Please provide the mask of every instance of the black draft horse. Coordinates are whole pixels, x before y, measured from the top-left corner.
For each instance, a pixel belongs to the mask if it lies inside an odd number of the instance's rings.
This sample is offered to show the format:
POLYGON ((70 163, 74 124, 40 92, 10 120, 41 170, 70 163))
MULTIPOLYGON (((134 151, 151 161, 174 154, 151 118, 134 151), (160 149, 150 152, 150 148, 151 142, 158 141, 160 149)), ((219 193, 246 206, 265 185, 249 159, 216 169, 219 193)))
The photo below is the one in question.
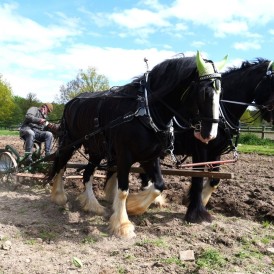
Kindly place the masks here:
MULTIPOLYGON (((238 136, 240 132, 240 118, 248 106, 256 106, 259 110, 257 117, 260 116, 264 121, 271 122, 274 126, 274 62, 262 58, 258 58, 254 61, 244 61, 240 67, 235 67, 231 68, 222 74, 222 83, 223 93, 220 105, 222 118, 219 123, 218 136, 206 146, 193 140, 188 133, 189 138, 194 141, 192 152, 187 154, 192 156, 193 162, 216 161, 220 161, 222 155, 231 151, 235 151, 237 144, 238 136), (235 144, 233 141, 235 138, 235 144)), ((202 178, 193 178, 189 192, 189 201, 190 201, 186 215, 186 221, 193 222, 212 221, 212 217, 205 208, 213 192, 219 184, 220 179, 207 179, 204 183, 202 178)), ((212 166, 211 171, 220 171, 219 165, 212 166)), ((178 148, 178 153, 182 154, 183 151, 178 148)), ((178 142, 182 138, 177 138, 178 142)), ((182 136, 184 139, 186 136, 182 136)))
POLYGON ((74 151, 83 145, 85 151, 89 156, 89 162, 84 170, 83 179, 85 190, 79 197, 82 208, 86 211, 92 211, 98 214, 105 214, 105 208, 99 204, 93 192, 92 186, 93 182, 93 173, 103 159, 117 163, 117 171, 118 187, 115 192, 112 208, 113 212, 110 218, 110 230, 115 236, 130 237, 134 236, 134 225, 129 221, 126 204, 131 211, 144 212, 164 188, 164 182, 161 173, 158 157, 169 143, 171 122, 176 111, 184 105, 195 116, 201 116, 202 129, 199 138, 205 142, 207 142, 216 137, 219 114, 219 98, 221 89, 220 76, 215 67, 219 69, 225 64, 226 58, 217 65, 210 61, 202 59, 198 51, 196 57, 184 57, 169 59, 157 65, 148 73, 134 80, 130 84, 107 91, 81 95, 68 102, 65 106, 61 124, 61 128, 63 133, 59 140, 59 148, 56 153, 49 179, 53 179, 53 183, 51 197, 53 202, 60 205, 64 205, 67 199, 64 189, 64 183, 62 179, 67 163, 74 151), (138 195, 129 195, 129 183, 128 179, 131 166, 136 162, 142 163, 147 173, 152 179, 153 185, 138 195))
MULTIPOLYGON (((243 61, 240 67, 229 68, 226 72, 222 74, 222 97, 220 101, 221 111, 220 109, 221 117, 219 124, 217 137, 206 145, 193 137, 193 129, 186 128, 185 124, 179 119, 175 118, 174 129, 175 133, 174 150, 174 155, 192 156, 192 163, 198 163, 216 161, 220 161, 222 155, 235 150, 240 128, 239 120, 248 106, 256 106, 259 110, 258 114, 265 120, 274 124, 274 62, 262 58, 258 58, 254 61, 243 61)), ((213 219, 205 207, 209 200, 213 191, 217 188, 220 179, 207 179, 204 183, 204 179, 200 177, 192 177, 191 184, 188 194, 188 198, 189 202, 185 218, 187 222, 198 223, 205 221, 210 223, 213 219)), ((147 187, 149 178, 142 173, 142 185, 147 187)), ((219 171, 220 167, 217 165, 212 165, 211 171, 219 171)), ((166 202, 163 200, 159 199, 160 205, 166 202)), ((201 167, 199 169, 203 170, 205 168, 201 167)))

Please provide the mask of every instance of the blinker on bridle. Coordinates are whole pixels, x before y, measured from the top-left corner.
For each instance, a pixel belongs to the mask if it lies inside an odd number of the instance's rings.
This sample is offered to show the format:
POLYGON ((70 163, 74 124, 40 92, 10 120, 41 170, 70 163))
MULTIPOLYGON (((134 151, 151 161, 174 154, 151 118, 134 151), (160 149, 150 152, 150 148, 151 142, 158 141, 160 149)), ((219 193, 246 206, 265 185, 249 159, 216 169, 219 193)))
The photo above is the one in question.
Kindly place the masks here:
POLYGON ((213 85, 216 91, 219 91, 221 88, 221 80, 220 82, 221 77, 221 73, 216 72, 218 71, 215 66, 214 62, 210 61, 212 60, 207 60, 208 63, 211 63, 212 67, 213 67, 214 73, 206 75, 200 76, 199 79, 201 81, 211 79, 213 81, 213 85))

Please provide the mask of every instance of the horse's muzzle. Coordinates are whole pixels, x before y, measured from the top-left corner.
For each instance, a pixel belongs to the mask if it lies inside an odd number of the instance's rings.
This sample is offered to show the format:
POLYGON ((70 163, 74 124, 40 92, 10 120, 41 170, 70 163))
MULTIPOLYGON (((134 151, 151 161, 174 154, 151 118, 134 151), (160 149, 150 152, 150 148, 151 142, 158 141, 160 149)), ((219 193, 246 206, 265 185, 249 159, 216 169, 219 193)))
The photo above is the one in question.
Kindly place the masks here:
POLYGON ((202 142, 206 144, 208 144, 208 142, 216 138, 216 136, 212 136, 211 134, 208 138, 203 138, 201 134, 201 132, 194 131, 194 137, 202 142))

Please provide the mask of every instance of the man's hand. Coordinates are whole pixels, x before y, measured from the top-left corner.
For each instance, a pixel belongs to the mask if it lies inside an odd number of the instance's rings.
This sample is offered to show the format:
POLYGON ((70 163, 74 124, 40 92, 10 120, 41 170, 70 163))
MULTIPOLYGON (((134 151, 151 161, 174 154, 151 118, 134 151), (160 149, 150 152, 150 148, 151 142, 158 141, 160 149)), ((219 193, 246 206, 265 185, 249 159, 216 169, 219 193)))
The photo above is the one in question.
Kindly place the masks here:
POLYGON ((41 118, 39 122, 39 124, 45 124, 46 120, 46 119, 41 118))

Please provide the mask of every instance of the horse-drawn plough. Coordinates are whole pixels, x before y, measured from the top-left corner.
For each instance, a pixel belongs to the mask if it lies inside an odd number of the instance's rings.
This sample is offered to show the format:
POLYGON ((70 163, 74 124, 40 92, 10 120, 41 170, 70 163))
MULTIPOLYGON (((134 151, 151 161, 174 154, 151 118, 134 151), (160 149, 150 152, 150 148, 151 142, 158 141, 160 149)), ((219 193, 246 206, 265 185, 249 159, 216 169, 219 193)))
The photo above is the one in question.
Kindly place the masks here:
MULTIPOLYGON (((45 179, 51 165, 55 152, 48 156, 43 157, 41 151, 41 144, 37 143, 34 143, 33 152, 33 156, 35 161, 31 164, 26 165, 25 160, 14 146, 10 145, 6 145, 4 148, 0 149, 0 177, 13 178, 13 179, 22 178, 45 179)), ((217 161, 198 163, 193 163, 181 164, 177 166, 166 168, 162 168, 161 171, 163 175, 181 176, 198 177, 203 177, 223 179, 232 179, 235 174, 228 172, 219 172, 207 170, 212 165, 222 165, 230 163, 235 163, 238 159, 233 159, 229 160, 217 161), (195 170, 195 167, 202 167, 202 166, 206 167, 204 171, 199 170, 195 170)), ((116 166, 107 166, 103 164, 98 168, 98 172, 95 173, 95 177, 105 178, 104 172, 108 171, 116 171, 116 166)), ((77 171, 81 170, 86 166, 86 162, 67 162, 67 169, 74 169, 77 171)), ((143 167, 132 166, 130 172, 139 174, 144 172, 143 167)), ((74 172, 78 175, 70 175, 66 176, 66 179, 81 179, 83 175, 79 175, 79 172, 74 172)))

